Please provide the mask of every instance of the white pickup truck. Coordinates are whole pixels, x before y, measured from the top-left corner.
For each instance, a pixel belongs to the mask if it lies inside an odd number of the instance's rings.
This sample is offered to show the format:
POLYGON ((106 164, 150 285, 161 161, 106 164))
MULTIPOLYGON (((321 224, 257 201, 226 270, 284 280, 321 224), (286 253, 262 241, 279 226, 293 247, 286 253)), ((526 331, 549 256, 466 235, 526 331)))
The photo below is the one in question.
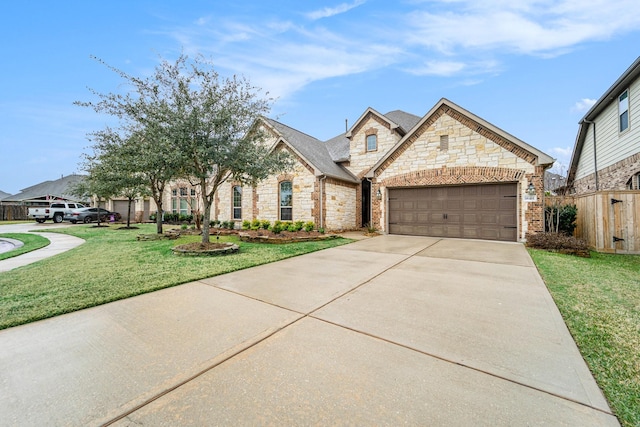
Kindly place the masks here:
POLYGON ((59 223, 63 221, 64 216, 72 211, 72 210, 85 207, 84 204, 67 202, 53 202, 47 207, 34 207, 28 209, 28 217, 34 219, 39 223, 44 223, 47 219, 52 219, 54 223, 59 223))

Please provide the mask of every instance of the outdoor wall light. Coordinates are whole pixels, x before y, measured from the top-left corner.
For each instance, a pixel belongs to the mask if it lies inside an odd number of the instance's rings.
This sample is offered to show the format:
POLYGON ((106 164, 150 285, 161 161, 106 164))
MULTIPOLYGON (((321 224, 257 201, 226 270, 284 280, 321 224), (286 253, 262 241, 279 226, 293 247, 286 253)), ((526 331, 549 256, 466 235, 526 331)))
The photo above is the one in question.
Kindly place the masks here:
POLYGON ((535 195, 535 187, 533 183, 531 182, 530 182, 527 189, 527 194, 532 196, 535 195))
POLYGON ((381 190, 379 189, 378 188, 376 195, 377 200, 381 200, 382 198, 381 190))

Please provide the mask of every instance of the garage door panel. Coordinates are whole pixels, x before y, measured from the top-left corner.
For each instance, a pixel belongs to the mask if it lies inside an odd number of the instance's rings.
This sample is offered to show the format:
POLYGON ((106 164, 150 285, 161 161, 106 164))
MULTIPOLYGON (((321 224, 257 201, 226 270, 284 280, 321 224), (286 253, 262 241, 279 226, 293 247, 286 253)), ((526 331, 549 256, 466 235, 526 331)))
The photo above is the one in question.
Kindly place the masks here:
POLYGON ((391 233, 421 235, 437 237, 454 237, 517 241, 517 183, 508 184, 484 184, 480 185, 431 187, 404 189, 389 189, 389 229, 391 233), (403 203, 395 203, 400 199, 403 203))

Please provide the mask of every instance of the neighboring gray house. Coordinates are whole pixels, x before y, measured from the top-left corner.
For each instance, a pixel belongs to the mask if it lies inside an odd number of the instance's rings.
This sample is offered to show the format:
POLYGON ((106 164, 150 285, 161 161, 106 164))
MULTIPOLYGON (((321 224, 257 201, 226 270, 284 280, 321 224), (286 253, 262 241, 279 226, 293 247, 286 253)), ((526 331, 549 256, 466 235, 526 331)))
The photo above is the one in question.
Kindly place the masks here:
POLYGON ((16 194, 7 196, 2 199, 2 203, 8 205, 39 206, 47 206, 52 200, 66 200, 85 203, 88 201, 71 194, 71 188, 84 178, 84 176, 74 174, 52 181, 46 181, 24 189, 16 194))
POLYGON ((580 121, 568 176, 568 187, 577 195, 608 190, 640 190, 640 56, 600 98, 580 121))
POLYGON ((0 204, 1 204, 3 199, 9 196, 10 196, 10 194, 0 190, 0 204))

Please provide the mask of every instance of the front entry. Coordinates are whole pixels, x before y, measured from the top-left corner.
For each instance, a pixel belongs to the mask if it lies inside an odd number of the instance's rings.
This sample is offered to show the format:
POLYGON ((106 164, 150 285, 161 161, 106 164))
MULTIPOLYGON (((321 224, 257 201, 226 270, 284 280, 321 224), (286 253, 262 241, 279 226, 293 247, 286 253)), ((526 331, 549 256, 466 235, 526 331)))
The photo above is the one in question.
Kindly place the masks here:
POLYGON ((366 179, 362 180, 361 189, 362 189, 361 196, 362 203, 361 214, 362 220, 361 227, 366 227, 370 226, 371 216, 371 182, 366 179))

